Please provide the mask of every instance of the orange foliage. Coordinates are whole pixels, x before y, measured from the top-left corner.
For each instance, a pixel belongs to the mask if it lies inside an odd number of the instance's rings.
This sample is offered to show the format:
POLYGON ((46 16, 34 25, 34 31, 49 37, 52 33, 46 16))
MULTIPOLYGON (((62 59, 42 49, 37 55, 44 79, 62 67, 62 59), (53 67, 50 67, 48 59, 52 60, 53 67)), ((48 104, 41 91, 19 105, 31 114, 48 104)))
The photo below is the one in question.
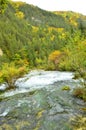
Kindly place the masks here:
POLYGON ((58 63, 60 58, 62 54, 59 50, 56 50, 50 54, 49 57, 49 61, 51 61, 55 64, 57 64, 58 63))

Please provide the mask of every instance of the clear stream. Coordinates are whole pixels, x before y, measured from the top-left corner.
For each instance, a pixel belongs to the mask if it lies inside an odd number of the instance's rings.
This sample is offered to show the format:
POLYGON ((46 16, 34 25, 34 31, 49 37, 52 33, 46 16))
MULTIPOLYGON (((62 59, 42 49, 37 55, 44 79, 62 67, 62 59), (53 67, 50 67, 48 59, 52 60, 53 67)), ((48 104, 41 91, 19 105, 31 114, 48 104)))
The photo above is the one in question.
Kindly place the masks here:
MULTIPOLYGON (((83 101, 73 97, 72 92, 74 88, 80 85, 79 81, 73 79, 73 73, 69 72, 49 71, 38 70, 34 70, 29 73, 22 78, 18 79, 15 84, 17 86, 16 89, 7 91, 1 94, 0 95, 0 130, 71 130, 70 125, 71 127, 71 121, 69 120, 75 116, 80 115, 82 116, 86 114, 86 113, 82 110, 86 105, 83 101), (68 86, 71 88, 68 90, 63 90, 64 86, 68 86)), ((0 86, 1 91, 6 88, 5 87, 4 85, 1 85, 3 86, 0 86)))

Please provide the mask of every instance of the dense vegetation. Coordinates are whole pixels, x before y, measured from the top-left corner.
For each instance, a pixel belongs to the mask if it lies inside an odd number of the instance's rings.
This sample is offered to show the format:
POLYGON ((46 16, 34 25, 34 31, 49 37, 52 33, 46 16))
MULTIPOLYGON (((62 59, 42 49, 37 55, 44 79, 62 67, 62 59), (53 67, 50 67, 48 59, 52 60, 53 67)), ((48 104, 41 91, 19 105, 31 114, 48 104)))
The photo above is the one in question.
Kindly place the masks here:
POLYGON ((5 81, 12 86, 12 82, 10 78, 9 77, 11 74, 11 77, 16 78, 22 75, 20 74, 24 72, 25 72, 30 69, 35 68, 41 68, 49 70, 51 69, 54 70, 78 71, 78 75, 84 75, 85 80, 86 78, 86 73, 85 75, 86 67, 86 37, 85 39, 86 33, 86 17, 80 14, 72 12, 49 12, 27 4, 22 2, 9 2, 8 4, 6 0, 5 6, 3 6, 3 8, 0 7, 0 38, 0 81, 1 83, 5 81), (22 67, 23 67, 25 71, 23 71, 22 67), (7 68, 7 71, 4 69, 7 68), (18 72, 15 71, 18 70, 18 72))

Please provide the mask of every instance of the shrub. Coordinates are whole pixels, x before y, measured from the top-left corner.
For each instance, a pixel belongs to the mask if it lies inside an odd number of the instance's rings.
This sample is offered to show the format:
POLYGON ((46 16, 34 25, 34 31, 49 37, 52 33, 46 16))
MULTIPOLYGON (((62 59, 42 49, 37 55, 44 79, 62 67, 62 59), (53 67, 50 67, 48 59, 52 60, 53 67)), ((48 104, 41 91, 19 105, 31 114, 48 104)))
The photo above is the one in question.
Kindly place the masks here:
POLYGON ((71 122, 73 130, 86 130, 86 117, 83 117, 79 115, 71 119, 71 122))
POLYGON ((84 87, 80 88, 79 86, 78 88, 74 89, 73 94, 74 96, 82 99, 85 101, 86 101, 86 88, 84 87))
POLYGON ((60 60, 62 57, 62 52, 58 51, 60 50, 56 50, 50 54, 48 58, 48 60, 54 64, 55 65, 55 69, 57 69, 60 62, 60 60))
POLYGON ((11 88, 15 87, 15 85, 14 85, 17 78, 21 77, 23 75, 27 72, 27 70, 26 66, 24 66, 18 67, 14 65, 16 64, 12 63, 8 64, 10 63, 4 63, 2 67, 2 69, 0 73, 0 82, 2 83, 3 82, 7 82, 7 83, 10 89, 11 88))

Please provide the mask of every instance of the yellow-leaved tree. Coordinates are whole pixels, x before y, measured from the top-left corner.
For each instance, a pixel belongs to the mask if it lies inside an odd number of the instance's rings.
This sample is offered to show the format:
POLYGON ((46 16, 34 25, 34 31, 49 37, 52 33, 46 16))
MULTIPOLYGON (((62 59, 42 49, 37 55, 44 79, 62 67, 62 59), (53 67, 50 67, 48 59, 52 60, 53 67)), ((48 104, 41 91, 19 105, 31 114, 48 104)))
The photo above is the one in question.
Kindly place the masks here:
POLYGON ((20 11, 17 11, 15 14, 18 18, 23 19, 24 17, 24 13, 20 11))
POLYGON ((62 52, 58 50, 56 50, 50 54, 48 58, 50 62, 51 62, 55 65, 55 69, 57 69, 59 63, 62 56, 62 52))

